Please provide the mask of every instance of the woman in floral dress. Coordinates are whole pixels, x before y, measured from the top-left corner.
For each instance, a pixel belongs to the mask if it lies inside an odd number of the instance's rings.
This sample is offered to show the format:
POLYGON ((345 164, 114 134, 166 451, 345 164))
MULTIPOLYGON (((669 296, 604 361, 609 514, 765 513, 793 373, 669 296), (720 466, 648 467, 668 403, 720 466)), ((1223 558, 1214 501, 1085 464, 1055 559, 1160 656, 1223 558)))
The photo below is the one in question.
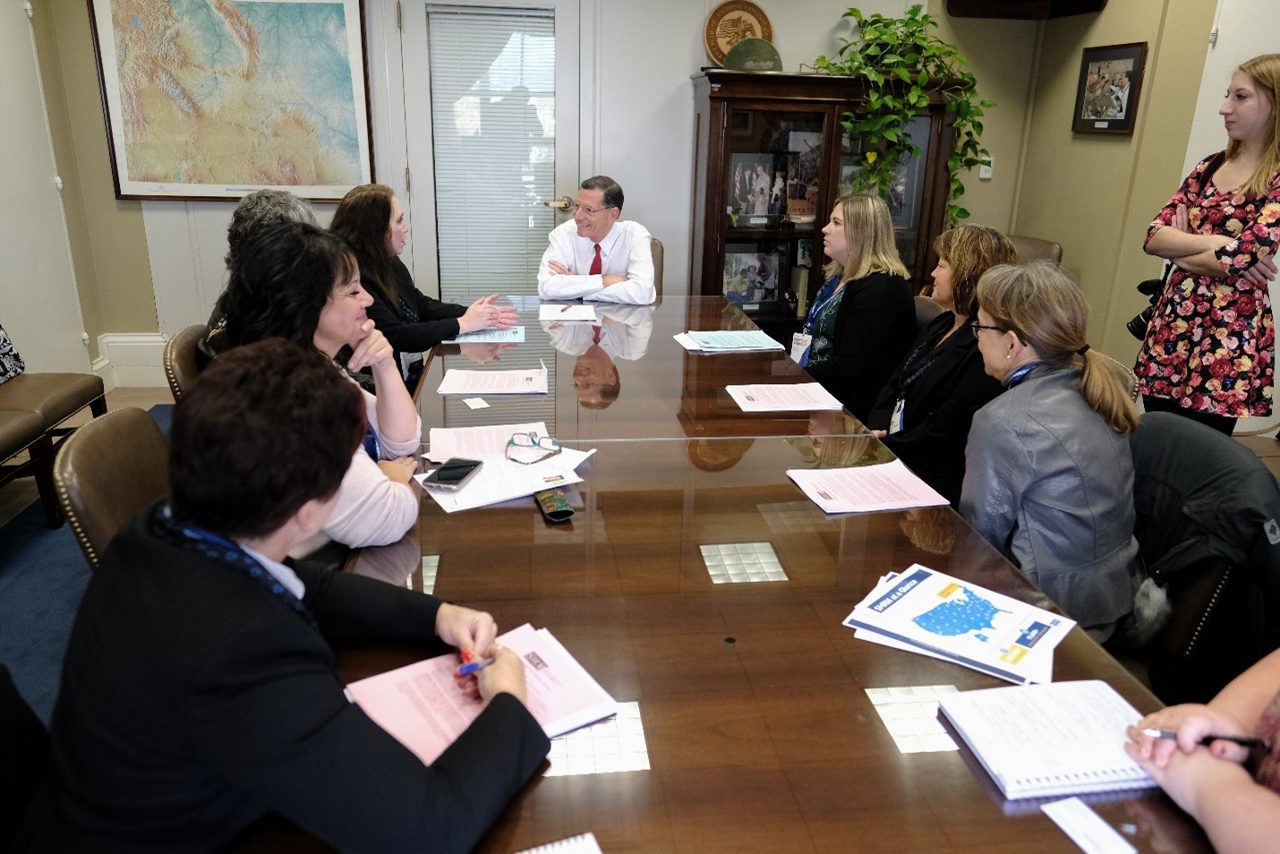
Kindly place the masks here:
POLYGON ((1200 162, 1150 226, 1144 251, 1171 260, 1175 267, 1157 304, 1135 367, 1147 411, 1174 411, 1230 434, 1238 417, 1271 414, 1274 349, 1273 319, 1267 285, 1276 272, 1273 256, 1280 235, 1280 116, 1275 107, 1280 85, 1280 53, 1253 58, 1236 69, 1220 111, 1229 139, 1227 149, 1200 162))

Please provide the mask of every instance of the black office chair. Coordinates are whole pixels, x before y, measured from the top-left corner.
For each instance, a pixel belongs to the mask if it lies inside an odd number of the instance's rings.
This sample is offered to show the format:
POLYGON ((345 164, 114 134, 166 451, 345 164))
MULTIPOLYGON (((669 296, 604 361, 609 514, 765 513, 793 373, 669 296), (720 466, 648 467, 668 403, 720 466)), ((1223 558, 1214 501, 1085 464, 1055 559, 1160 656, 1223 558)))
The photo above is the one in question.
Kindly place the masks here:
POLYGON ((0 663, 0 851, 11 851, 19 828, 29 808, 40 781, 48 751, 48 736, 43 725, 17 690, 7 667, 0 663))
POLYGON ((1145 659, 1153 691, 1166 702, 1206 702, 1225 684, 1280 643, 1280 491, 1273 476, 1251 452, 1223 434, 1175 413, 1146 413, 1130 439, 1134 468, 1135 533, 1148 574, 1167 592, 1174 613, 1140 654, 1145 659))

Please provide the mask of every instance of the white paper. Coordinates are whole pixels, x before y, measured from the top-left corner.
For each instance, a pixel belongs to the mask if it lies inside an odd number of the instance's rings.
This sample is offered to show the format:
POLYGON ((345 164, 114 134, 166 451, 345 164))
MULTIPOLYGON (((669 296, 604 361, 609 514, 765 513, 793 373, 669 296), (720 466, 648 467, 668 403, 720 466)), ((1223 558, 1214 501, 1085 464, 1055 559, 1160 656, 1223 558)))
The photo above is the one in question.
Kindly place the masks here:
POLYGON ((594 833, 589 832, 518 852, 518 854, 603 854, 594 833))
POLYGON ((722 353, 785 350, 784 346, 760 330, 729 330, 691 331, 674 335, 675 340, 688 350, 712 353, 722 353))
POLYGON ((446 512, 451 513, 495 504, 531 495, 537 491, 583 482, 574 470, 596 450, 587 451, 565 448, 561 453, 534 465, 521 465, 504 459, 486 461, 472 478, 459 488, 452 490, 429 486, 423 482, 427 473, 415 475, 427 493, 446 512))
POLYGON ((865 512, 884 511, 947 505, 948 501, 912 472, 899 459, 892 462, 858 467, 827 469, 788 469, 787 474, 811 500, 827 513, 865 512))
POLYGON ((843 405, 817 382, 809 383, 779 384, 728 385, 725 390, 744 412, 755 412, 841 410, 843 405))
POLYGON ((1041 809, 1085 854, 1133 854, 1137 850, 1077 796, 1041 805, 1041 809))
POLYGON ((539 306, 539 321, 559 321, 563 322, 578 321, 597 322, 597 317, 594 305, 588 304, 570 303, 566 304, 544 303, 539 306))
POLYGON ((471 398, 464 398, 463 402, 469 409, 474 410, 489 408, 490 405, 482 398, 478 397, 473 397, 471 398))
POLYGON ((545 421, 524 423, 458 428, 430 428, 428 435, 428 450, 423 456, 430 461, 443 462, 452 457, 486 460, 505 459, 508 440, 516 433, 535 433, 539 436, 548 436, 545 421))
POLYGON ((448 369, 437 391, 441 395, 456 394, 545 394, 548 390, 547 368, 543 365, 538 369, 479 371, 471 370, 448 369))
POLYGON ((442 342, 446 344, 493 343, 523 343, 525 339, 525 326, 514 326, 506 329, 491 328, 465 333, 460 333, 453 340, 442 342))

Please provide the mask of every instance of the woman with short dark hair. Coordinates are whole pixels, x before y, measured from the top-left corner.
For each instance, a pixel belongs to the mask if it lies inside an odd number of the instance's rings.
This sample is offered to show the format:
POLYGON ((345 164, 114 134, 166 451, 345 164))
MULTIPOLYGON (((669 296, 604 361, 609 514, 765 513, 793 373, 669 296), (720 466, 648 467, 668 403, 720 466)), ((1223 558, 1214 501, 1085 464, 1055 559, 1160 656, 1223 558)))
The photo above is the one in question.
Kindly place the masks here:
POLYGON ((84 595, 70 640, 50 737, 50 765, 32 809, 23 850, 221 850, 268 813, 279 813, 343 851, 470 850, 546 756, 550 742, 524 705, 524 668, 519 656, 494 644, 497 631, 491 616, 358 575, 283 564, 287 551, 324 522, 365 431, 362 394, 313 349, 273 339, 231 350, 217 359, 175 409, 170 466, 171 499, 143 510, 116 536, 84 595), (328 638, 428 646, 427 655, 459 650, 495 659, 460 690, 486 703, 478 718, 431 766, 427 766, 345 697, 328 638))

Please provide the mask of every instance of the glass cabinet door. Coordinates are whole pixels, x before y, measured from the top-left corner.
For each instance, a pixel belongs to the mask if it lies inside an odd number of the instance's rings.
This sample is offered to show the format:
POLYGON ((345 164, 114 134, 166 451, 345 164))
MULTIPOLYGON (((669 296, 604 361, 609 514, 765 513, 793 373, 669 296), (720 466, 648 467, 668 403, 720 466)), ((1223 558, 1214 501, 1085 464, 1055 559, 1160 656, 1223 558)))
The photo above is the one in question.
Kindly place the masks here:
POLYGON ((725 195, 726 237, 722 288, 726 298, 748 311, 794 312, 792 270, 810 265, 817 224, 826 112, 766 110, 732 107, 729 111, 725 137, 728 156, 723 164, 725 195))
MULTIPOLYGON (((931 118, 927 115, 920 115, 907 125, 907 132, 914 145, 920 149, 918 154, 899 163, 887 201, 892 215, 898 249, 902 261, 909 270, 914 269, 920 253, 928 248, 920 245, 921 213, 926 166, 929 161, 931 118)), ((852 192, 855 177, 866 160, 861 138, 853 138, 846 132, 842 137, 838 196, 852 192)))

